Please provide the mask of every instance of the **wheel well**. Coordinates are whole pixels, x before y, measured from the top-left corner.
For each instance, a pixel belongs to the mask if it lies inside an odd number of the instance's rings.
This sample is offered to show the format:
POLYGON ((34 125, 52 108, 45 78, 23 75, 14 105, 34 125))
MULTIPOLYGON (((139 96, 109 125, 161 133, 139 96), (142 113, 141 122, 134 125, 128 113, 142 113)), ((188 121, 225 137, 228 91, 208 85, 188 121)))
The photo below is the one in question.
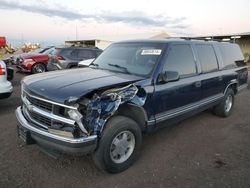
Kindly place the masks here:
POLYGON ((32 72, 33 71, 33 67, 38 64, 42 64, 44 66, 45 70, 46 71, 47 71, 47 67, 45 63, 41 62, 38 62, 34 63, 31 67, 32 72))
POLYGON ((120 108, 116 111, 115 115, 118 115, 125 116, 134 120, 140 127, 142 131, 144 131, 146 127, 146 123, 148 119, 145 110, 141 107, 131 104, 124 104, 119 107, 120 108))
POLYGON ((67 66, 68 70, 69 69, 76 67, 77 67, 77 63, 69 63, 67 66))
MULTIPOLYGON (((232 83, 234 84, 230 84, 226 90, 229 88, 231 88, 234 92, 234 94, 237 94, 237 90, 238 92, 237 87, 237 83, 232 83)), ((226 92, 226 91, 225 90, 225 92, 226 92)))
POLYGON ((34 65, 41 64, 46 68, 46 67, 45 63, 41 62, 37 62, 33 64, 32 67, 33 67, 34 65))

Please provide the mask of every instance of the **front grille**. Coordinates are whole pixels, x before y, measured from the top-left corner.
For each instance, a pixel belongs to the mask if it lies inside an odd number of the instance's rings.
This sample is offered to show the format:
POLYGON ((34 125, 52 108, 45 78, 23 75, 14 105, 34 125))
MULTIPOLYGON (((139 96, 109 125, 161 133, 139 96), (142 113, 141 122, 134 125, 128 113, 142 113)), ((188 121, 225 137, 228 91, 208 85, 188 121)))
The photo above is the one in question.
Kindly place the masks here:
POLYGON ((31 104, 39 108, 44 109, 50 112, 52 112, 52 107, 54 106, 50 103, 34 98, 28 95, 26 95, 26 97, 31 104))
POLYGON ((31 118, 39 123, 40 123, 47 126, 51 126, 52 124, 52 123, 51 119, 46 117, 42 116, 39 114, 32 112, 28 112, 31 118))
POLYGON ((74 126, 75 122, 69 118, 69 117, 66 112, 67 112, 68 108, 59 104, 55 104, 52 102, 46 100, 39 97, 34 96, 22 89, 22 98, 24 103, 23 107, 23 111, 27 118, 33 123, 38 126, 42 128, 48 129, 48 127, 55 126, 63 127, 74 126))

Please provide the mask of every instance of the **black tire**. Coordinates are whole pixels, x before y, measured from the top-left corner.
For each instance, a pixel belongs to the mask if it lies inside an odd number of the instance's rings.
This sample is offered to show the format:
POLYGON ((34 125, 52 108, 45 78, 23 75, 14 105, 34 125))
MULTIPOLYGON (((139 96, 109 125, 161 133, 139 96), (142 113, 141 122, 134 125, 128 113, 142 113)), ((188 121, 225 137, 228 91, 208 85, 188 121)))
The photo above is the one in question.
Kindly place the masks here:
POLYGON ((46 72, 46 66, 42 63, 35 63, 32 67, 32 73, 34 74, 46 72))
POLYGON ((97 150, 95 151, 93 155, 93 159, 95 163, 101 170, 105 170, 110 173, 118 173, 123 171, 130 167, 136 160, 139 155, 141 149, 142 141, 142 133, 140 128, 137 123, 133 120, 129 118, 122 116, 115 116, 110 119, 105 126, 105 128, 102 133, 97 150), (123 162, 117 164, 111 156, 112 155, 111 148, 113 145, 114 139, 119 137, 117 137, 117 136, 127 131, 133 134, 135 143, 134 148, 132 152, 128 158, 123 162))
POLYGON ((230 88, 228 88, 226 93, 222 101, 218 105, 214 107, 213 111, 215 115, 222 117, 227 117, 231 115, 233 109, 234 103, 234 91, 230 88), (231 97, 232 103, 230 108, 227 108, 227 101, 229 97, 231 97))

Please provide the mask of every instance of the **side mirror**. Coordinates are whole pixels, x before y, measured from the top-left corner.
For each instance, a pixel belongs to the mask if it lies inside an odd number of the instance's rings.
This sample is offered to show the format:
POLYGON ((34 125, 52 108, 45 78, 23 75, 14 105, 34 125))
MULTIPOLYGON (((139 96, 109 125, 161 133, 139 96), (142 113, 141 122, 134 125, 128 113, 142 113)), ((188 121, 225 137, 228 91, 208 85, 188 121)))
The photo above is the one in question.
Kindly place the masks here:
POLYGON ((165 83, 169 82, 178 81, 180 77, 178 72, 174 71, 164 71, 166 72, 162 72, 159 76, 158 82, 159 81, 161 83, 165 83))

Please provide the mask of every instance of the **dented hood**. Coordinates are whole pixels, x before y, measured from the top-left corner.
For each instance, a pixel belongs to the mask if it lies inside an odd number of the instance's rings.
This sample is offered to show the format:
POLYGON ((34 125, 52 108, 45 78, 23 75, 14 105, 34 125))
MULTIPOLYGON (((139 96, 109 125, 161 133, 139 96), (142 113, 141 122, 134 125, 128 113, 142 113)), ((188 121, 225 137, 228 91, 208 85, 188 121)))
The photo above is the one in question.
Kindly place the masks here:
POLYGON ((79 98, 94 90, 105 88, 110 88, 113 86, 126 84, 136 82, 145 78, 132 75, 114 72, 109 71, 105 70, 88 68, 82 68, 80 69, 69 70, 63 71, 57 71, 46 73, 39 74, 26 77, 23 81, 25 89, 26 90, 34 94, 52 101, 60 103, 65 103, 68 99, 73 98, 79 98))

